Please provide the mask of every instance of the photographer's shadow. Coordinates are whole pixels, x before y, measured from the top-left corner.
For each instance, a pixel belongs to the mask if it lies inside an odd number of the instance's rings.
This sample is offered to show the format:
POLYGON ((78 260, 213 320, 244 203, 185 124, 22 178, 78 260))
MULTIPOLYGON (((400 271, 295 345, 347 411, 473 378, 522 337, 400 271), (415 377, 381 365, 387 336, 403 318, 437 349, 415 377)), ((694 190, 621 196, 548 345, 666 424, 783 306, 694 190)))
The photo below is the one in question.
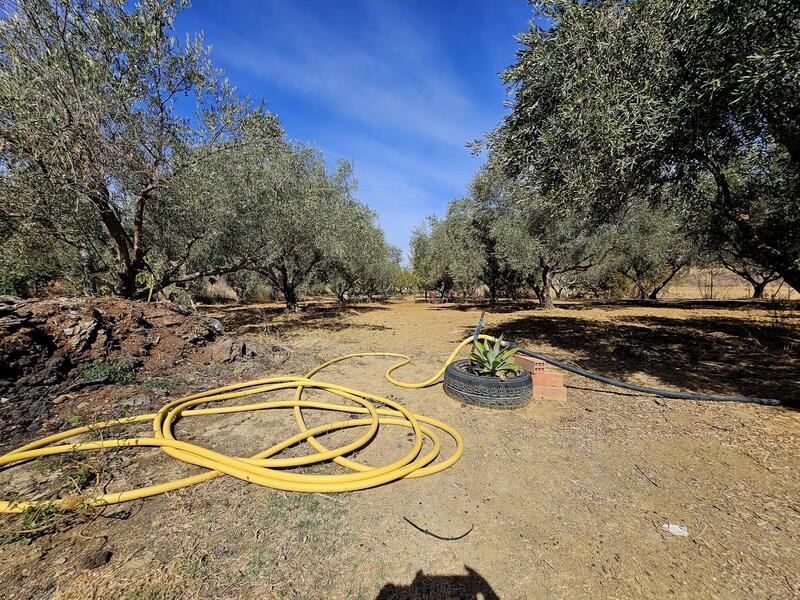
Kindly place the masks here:
POLYGON ((385 584, 374 600, 500 600, 486 580, 478 573, 465 565, 467 575, 425 575, 422 571, 418 571, 413 581, 407 586, 391 584, 385 584))

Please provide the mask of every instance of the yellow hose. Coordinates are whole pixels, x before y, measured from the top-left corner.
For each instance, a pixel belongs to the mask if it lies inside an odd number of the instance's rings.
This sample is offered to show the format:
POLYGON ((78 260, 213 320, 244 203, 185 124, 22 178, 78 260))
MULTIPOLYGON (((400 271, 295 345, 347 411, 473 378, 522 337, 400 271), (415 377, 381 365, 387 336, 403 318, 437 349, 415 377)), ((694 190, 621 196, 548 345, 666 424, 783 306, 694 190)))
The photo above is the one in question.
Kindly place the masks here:
MULTIPOLYGON (((381 352, 362 352, 337 357, 316 367, 303 376, 279 376, 254 380, 213 389, 170 401, 155 413, 98 422, 39 439, 0 457, 0 467, 46 456, 103 449, 147 446, 160 448, 173 458, 208 469, 200 474, 122 492, 109 493, 91 498, 68 497, 50 501, 0 501, 0 512, 15 513, 45 505, 68 509, 83 506, 100 506, 144 498, 190 486, 225 474, 266 487, 299 492, 340 492, 366 489, 401 479, 420 477, 439 472, 455 463, 463 453, 463 440, 456 430, 439 420, 412 413, 400 404, 389 399, 339 385, 311 379, 316 373, 335 362, 358 357, 396 357, 402 359, 387 369, 384 376, 391 384, 406 388, 422 388, 435 384, 465 346, 473 341, 470 337, 458 344, 440 369, 431 378, 419 383, 407 383, 393 377, 392 372, 412 361, 407 355, 381 352), (301 432, 250 458, 233 457, 175 438, 173 432, 174 423, 182 417, 292 408, 301 432), (346 455, 367 446, 377 434, 381 425, 409 427, 414 433, 413 445, 403 457, 387 465, 374 467, 347 459, 346 455), (145 421, 152 421, 153 436, 55 444, 83 434, 145 421), (294 400, 205 408, 200 405, 275 391, 295 388, 294 400), (356 427, 366 428, 366 432, 357 440, 335 449, 326 448, 315 436, 337 430, 356 427), (337 421, 308 428, 302 412, 303 408, 366 415, 360 418, 337 421), (304 474, 284 469, 332 461, 352 471, 344 474, 304 474), (301 395, 306 387, 324 390, 353 402, 356 406, 304 400, 301 395), (447 459, 435 462, 440 453, 441 444, 434 428, 445 432, 455 441, 456 449, 447 459), (277 454, 300 442, 308 442, 316 453, 297 457, 277 458, 277 454), (423 435, 432 440, 431 448, 423 454, 423 435), (377 408, 376 402, 391 408, 377 408)), ((491 336, 480 335, 481 339, 494 340, 491 336)))

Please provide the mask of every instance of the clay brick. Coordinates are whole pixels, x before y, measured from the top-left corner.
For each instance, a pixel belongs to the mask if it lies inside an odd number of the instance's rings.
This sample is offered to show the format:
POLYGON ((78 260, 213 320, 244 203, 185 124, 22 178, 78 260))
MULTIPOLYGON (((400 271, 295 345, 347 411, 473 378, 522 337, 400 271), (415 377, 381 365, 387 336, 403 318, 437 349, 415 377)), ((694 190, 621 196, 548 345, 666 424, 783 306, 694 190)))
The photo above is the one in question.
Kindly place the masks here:
POLYGON ((550 386, 534 386, 533 393, 534 397, 541 399, 548 400, 565 401, 567 398, 567 389, 562 386, 558 386, 554 387, 550 386))
POLYGON ((512 358, 513 361, 526 371, 533 374, 546 371, 548 369, 548 365, 544 361, 519 354, 515 354, 512 358))
POLYGON ((547 387, 564 387, 564 375, 562 372, 547 370, 545 371, 533 373, 533 384, 536 388, 540 386, 547 387))

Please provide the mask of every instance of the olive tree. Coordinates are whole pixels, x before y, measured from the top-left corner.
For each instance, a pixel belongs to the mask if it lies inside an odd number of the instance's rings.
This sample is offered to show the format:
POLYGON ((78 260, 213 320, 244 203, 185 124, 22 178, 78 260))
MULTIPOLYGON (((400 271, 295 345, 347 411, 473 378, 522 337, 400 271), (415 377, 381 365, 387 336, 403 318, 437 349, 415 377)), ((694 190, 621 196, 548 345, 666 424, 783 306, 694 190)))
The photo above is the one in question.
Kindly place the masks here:
POLYGON ((372 255, 370 259, 365 265, 365 273, 359 284, 358 290, 371 300, 376 296, 386 297, 402 289, 403 284, 402 253, 400 248, 385 243, 377 248, 378 252, 372 255))
POLYGON ((794 289, 800 289, 800 69, 800 4, 791 0, 761 0, 733 3, 722 0, 650 0, 587 2, 559 0, 533 3, 547 25, 533 24, 522 36, 516 63, 503 74, 513 93, 511 113, 487 141, 510 175, 526 180, 569 212, 582 212, 596 222, 611 222, 634 201, 671 202, 665 189, 678 192, 684 217, 711 209, 738 237, 738 245, 749 260, 780 274, 794 289), (769 185, 768 194, 750 193, 769 185))
POLYGON ((528 198, 525 204, 509 206, 493 226, 501 258, 514 269, 523 275, 525 283, 532 289, 543 308, 553 308, 553 290, 555 285, 566 276, 586 271, 599 261, 607 250, 605 243, 604 231, 586 225, 584 220, 567 214, 556 212, 545 201, 528 198))
POLYGON ((256 248, 260 258, 247 267, 260 274, 277 290, 281 292, 288 308, 297 307, 300 287, 316 278, 327 259, 335 254, 333 250, 338 243, 340 231, 355 221, 348 216, 353 214, 354 202, 352 194, 355 185, 350 164, 342 160, 334 173, 328 173, 323 156, 318 150, 299 143, 278 144, 270 156, 266 157, 250 191, 246 235, 250 245, 256 248))
POLYGON ((417 230, 412 238, 412 263, 421 280, 426 282, 426 289, 437 289, 444 294, 455 288, 465 296, 469 295, 479 284, 485 285, 492 301, 496 300, 501 292, 507 289, 507 270, 498 257, 496 250, 496 241, 492 233, 490 222, 493 217, 491 210, 478 204, 472 197, 450 201, 444 219, 429 218, 427 230, 417 230))
MULTIPOLYGON (((156 253, 151 235, 154 215, 174 214, 177 228, 183 221, 181 208, 173 207, 176 180, 195 171, 195 176, 220 153, 235 153, 244 140, 269 139, 281 136, 276 118, 242 98, 211 65, 200 37, 181 45, 169 32, 184 1, 153 0, 132 5, 121 0, 23 0, 5 5, 6 15, 0 22, 0 96, 4 99, 0 115, 0 211, 10 220, 39 223, 58 239, 101 262, 110 261, 114 292, 127 298, 157 284, 152 262, 156 253), (196 110, 191 117, 183 116, 177 105, 192 100, 196 110)), ((197 277, 242 265, 242 257, 236 257, 232 263, 211 265, 189 274, 166 268, 167 279, 197 277)), ((191 258, 197 233, 188 232, 183 248, 160 253, 167 263, 191 258)))
POLYGON ((695 244, 688 239, 675 215, 664 210, 646 205, 637 205, 628 211, 615 231, 613 251, 608 261, 609 266, 632 284, 636 291, 638 299, 656 300, 661 292, 677 275, 691 264, 696 254, 695 244))
POLYGON ((441 248, 449 248, 446 236, 446 231, 441 224, 441 220, 432 215, 423 223, 414 229, 410 241, 412 272, 416 288, 425 292, 429 290, 438 290, 444 295, 453 289, 453 281, 449 271, 448 258, 441 248))
POLYGON ((329 256, 322 268, 321 278, 335 294, 341 305, 347 303, 355 292, 370 296, 384 292, 393 286, 395 260, 399 261, 396 249, 392 248, 386 243, 383 232, 376 224, 377 215, 365 206, 354 200, 342 206, 337 215, 336 232, 331 247, 329 256))

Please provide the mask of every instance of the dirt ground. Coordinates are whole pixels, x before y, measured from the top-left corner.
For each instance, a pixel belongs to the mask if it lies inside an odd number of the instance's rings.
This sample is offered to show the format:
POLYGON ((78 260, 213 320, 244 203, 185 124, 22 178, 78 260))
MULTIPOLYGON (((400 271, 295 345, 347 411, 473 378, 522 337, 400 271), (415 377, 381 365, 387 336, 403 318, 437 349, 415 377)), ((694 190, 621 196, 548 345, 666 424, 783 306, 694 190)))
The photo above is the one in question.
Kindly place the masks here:
MULTIPOLYGON (((800 413, 796 408, 667 400, 624 392, 569 375, 567 401, 536 400, 516 411, 495 411, 461 405, 446 396, 439 385, 421 390, 397 389, 382 378, 387 360, 369 357, 336 364, 317 377, 397 399, 416 412, 441 419, 461 431, 467 448, 459 463, 441 473, 352 494, 286 494, 223 477, 193 488, 68 519, 59 514, 54 527, 3 517, 6 533, 0 548, 0 587, 8 598, 124 598, 128 600, 187 598, 340 598, 363 599, 470 598, 800 598, 800 413), (688 536, 673 535, 663 528, 669 524, 687 527, 688 536)), ((796 404, 800 382, 800 312, 796 304, 713 301, 588 303, 567 301, 550 311, 510 304, 488 308, 487 330, 561 359, 629 381, 688 390, 778 397, 796 404)), ((410 354, 415 362, 398 372, 406 380, 424 380, 476 323, 481 307, 417 304, 405 301, 342 308, 316 303, 298 314, 284 314, 277 305, 205 308, 233 336, 289 348, 285 358, 213 364, 189 360, 152 380, 142 371, 135 382, 102 390, 138 412, 149 412, 178 395, 258 376, 302 373, 325 359, 348 352, 385 350, 410 354)), ((181 420, 176 435, 236 455, 251 454, 296 431, 289 412, 265 412, 181 420)), ((90 473, 111 491, 198 472, 153 450, 141 449, 87 459, 90 473)), ((29 497, 45 492, 86 467, 53 459, 0 471, 0 489, 29 497)), ((400 454, 407 434, 389 431, 357 459, 378 465, 400 454)))

